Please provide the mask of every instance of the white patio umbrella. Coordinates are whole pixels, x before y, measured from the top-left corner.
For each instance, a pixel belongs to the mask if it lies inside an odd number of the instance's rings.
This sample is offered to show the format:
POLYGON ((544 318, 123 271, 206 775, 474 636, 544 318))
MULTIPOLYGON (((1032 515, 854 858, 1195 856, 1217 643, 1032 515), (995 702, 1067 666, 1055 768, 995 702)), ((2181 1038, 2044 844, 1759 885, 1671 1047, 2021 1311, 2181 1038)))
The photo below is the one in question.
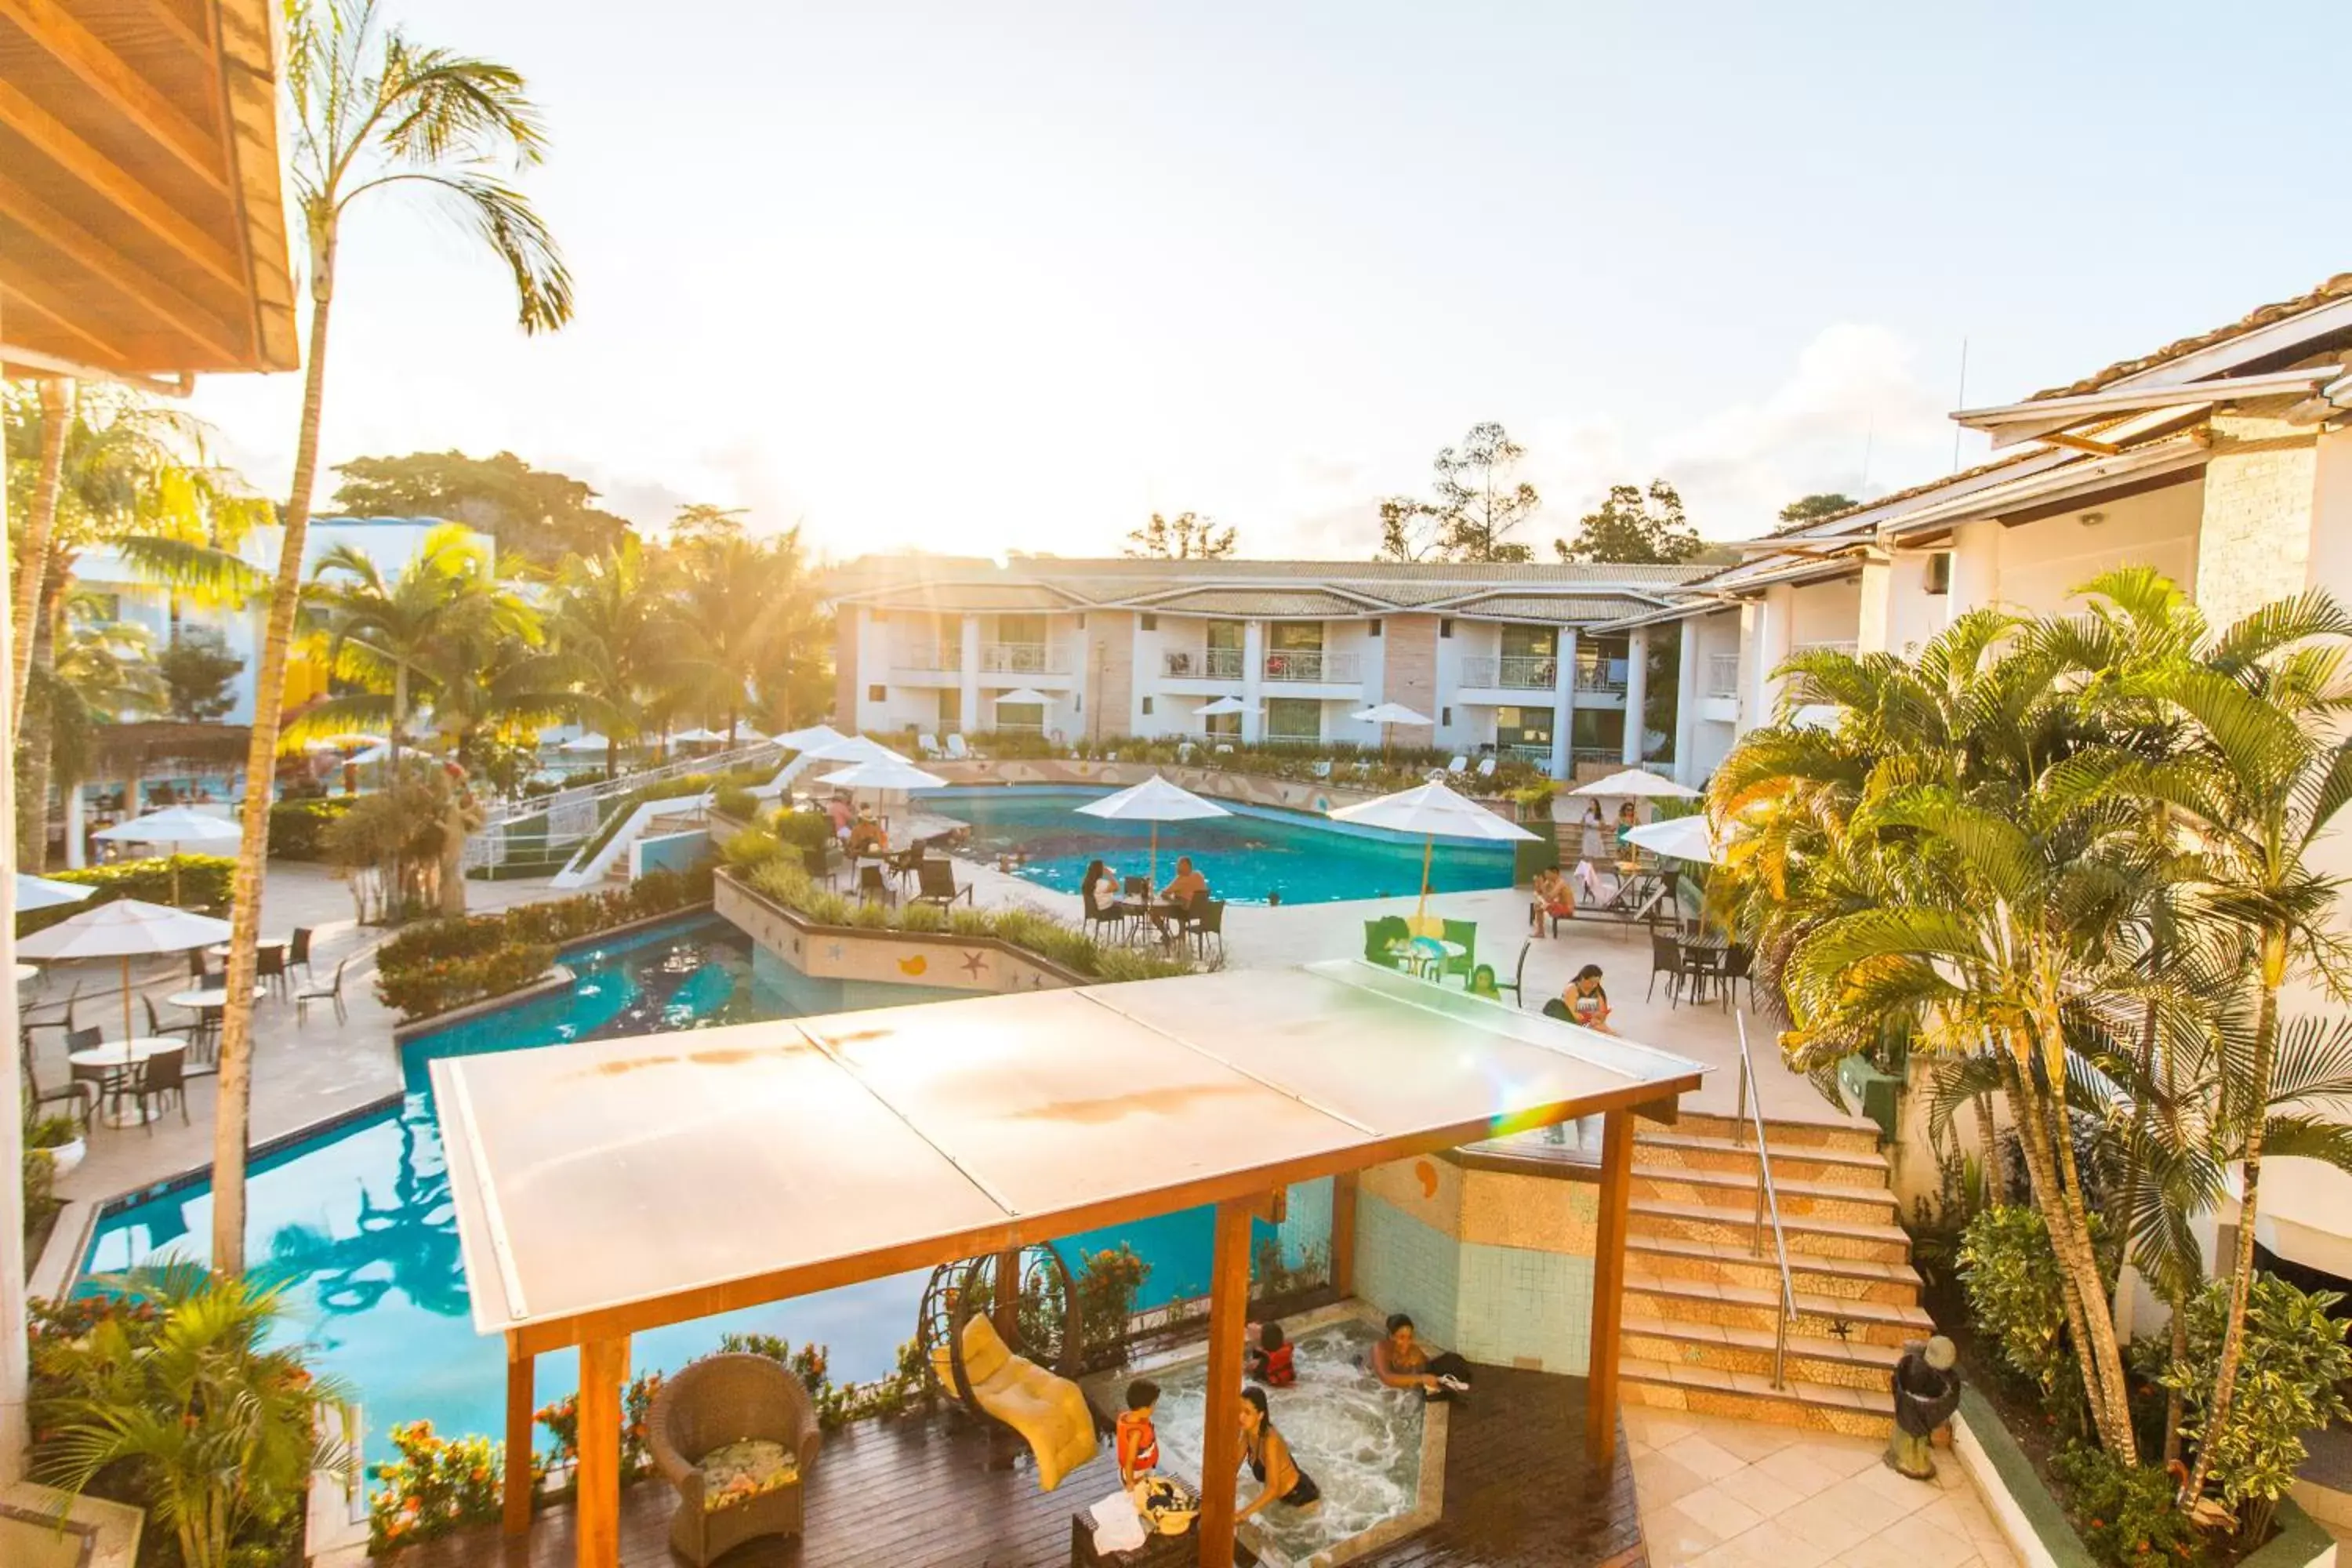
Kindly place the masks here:
POLYGON ((816 761, 853 763, 871 762, 894 762, 911 765, 909 759, 898 752, 864 736, 849 736, 806 749, 807 755, 816 761))
POLYGON ((851 790, 866 789, 878 791, 905 790, 944 787, 950 781, 919 768, 902 759, 894 756, 856 762, 846 767, 822 776, 818 782, 851 790))
POLYGON ((1430 718, 1402 704, 1386 701, 1350 714, 1350 718, 1357 721, 1378 723, 1381 728, 1383 758, 1387 753, 1390 739, 1390 727, 1397 723, 1427 725, 1433 722, 1430 718))
POLYGON ((19 913, 87 900, 97 890, 90 885, 70 883, 17 872, 15 878, 15 912, 19 913))
POLYGON ((237 824, 185 807, 172 806, 100 829, 93 837, 118 841, 165 845, 171 849, 171 900, 176 905, 180 897, 179 868, 176 862, 182 846, 195 844, 233 844, 241 841, 242 830, 237 824))
POLYGON ((1150 778, 1136 785, 1076 808, 1077 813, 1109 820, 1143 820, 1150 823, 1150 882, 1156 889, 1157 827, 1160 822, 1191 820, 1231 815, 1225 809, 1171 783, 1156 773, 1150 778))
POLYGON ((770 738, 779 747, 795 752, 809 751, 842 741, 848 738, 826 724, 818 724, 780 733, 770 738))
POLYGON ((1531 840, 1538 837, 1448 788, 1434 773, 1424 785, 1329 811, 1331 819, 1424 837, 1424 852, 1420 898, 1415 921, 1425 918, 1433 842, 1436 837, 1488 841, 1531 840))
POLYGON ((1262 710, 1258 706, 1235 696, 1220 697, 1193 710, 1196 716, 1212 717, 1249 713, 1262 710))
POLYGON ((588 731, 562 743, 557 749, 565 752, 591 752, 604 751, 613 743, 608 736, 593 731, 588 731))
POLYGON ((998 704, 1034 705, 1043 708, 1052 700, 1049 696, 1033 689, 1022 688, 998 695, 994 700, 998 704))
POLYGON ((1611 798, 1699 798, 1701 792, 1645 770, 1629 768, 1569 792, 1571 795, 1611 798))
POLYGON ((732 738, 728 734, 699 726, 675 733, 669 737, 673 742, 688 743, 711 743, 727 742, 732 738))
POLYGON ((123 1039, 133 1038, 130 969, 131 957, 182 952, 229 941, 232 929, 228 921, 132 900, 121 900, 105 903, 18 941, 16 948, 19 956, 53 962, 109 957, 121 959, 123 1000, 123 1039))
POLYGON ((1627 841, 1666 858, 1698 863, 1723 864, 1726 858, 1706 816, 1693 815, 1634 826, 1626 832, 1627 841))

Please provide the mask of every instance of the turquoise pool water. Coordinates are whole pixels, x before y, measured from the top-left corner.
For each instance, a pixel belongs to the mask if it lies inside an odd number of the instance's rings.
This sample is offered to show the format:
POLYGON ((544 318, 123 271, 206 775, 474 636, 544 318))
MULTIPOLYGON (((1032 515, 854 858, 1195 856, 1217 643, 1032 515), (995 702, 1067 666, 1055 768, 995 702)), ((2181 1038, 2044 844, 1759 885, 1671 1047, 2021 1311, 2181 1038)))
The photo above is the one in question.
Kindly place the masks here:
MULTIPOLYGON (((367 1459, 387 1460, 392 1425, 428 1417, 442 1432, 500 1432, 505 1368, 501 1341, 476 1334, 431 1095, 428 1065, 436 1057, 549 1046, 572 1039, 714 1026, 941 999, 936 988, 811 979, 760 951, 731 925, 704 917, 566 954, 577 978, 572 988, 460 1023, 408 1045, 403 1101, 338 1124, 256 1162, 248 1184, 248 1259, 285 1281, 293 1327, 316 1347, 315 1363, 355 1387, 365 1411, 367 1459)), ((713 1349, 724 1331, 760 1331, 828 1346, 835 1379, 862 1382, 888 1373, 899 1344, 913 1335, 925 1273, 913 1273, 651 1331, 634 1340, 635 1369, 670 1368, 713 1349)), ((169 1256, 207 1257, 212 1207, 207 1183, 183 1184, 118 1209, 100 1219, 84 1265, 87 1272, 109 1272, 169 1256)), ((1139 1305, 1153 1305, 1205 1289, 1213 1229, 1206 1209, 1070 1238, 1066 1258, 1125 1241, 1154 1266, 1139 1305)), ((540 1358, 535 1397, 545 1405, 577 1387, 576 1360, 568 1352, 540 1358)))
MULTIPOLYGON (((1231 816, 1159 826, 1159 876, 1164 884, 1179 854, 1190 855, 1206 878, 1213 896, 1234 904, 1310 903, 1411 895, 1418 891, 1423 855, 1422 840, 1271 808, 1227 804, 1231 816)), ((1099 856, 1120 876, 1147 874, 1152 836, 1150 824, 1106 821, 1076 814, 1077 807, 1110 793, 1102 789, 1019 786, 925 791, 918 797, 923 809, 971 825, 971 853, 991 862, 1010 852, 1025 858, 1016 874, 1058 890, 1076 893, 1087 862, 1099 856)), ((1506 888, 1513 881, 1514 854, 1509 847, 1440 841, 1431 863, 1431 887, 1439 892, 1506 888)))

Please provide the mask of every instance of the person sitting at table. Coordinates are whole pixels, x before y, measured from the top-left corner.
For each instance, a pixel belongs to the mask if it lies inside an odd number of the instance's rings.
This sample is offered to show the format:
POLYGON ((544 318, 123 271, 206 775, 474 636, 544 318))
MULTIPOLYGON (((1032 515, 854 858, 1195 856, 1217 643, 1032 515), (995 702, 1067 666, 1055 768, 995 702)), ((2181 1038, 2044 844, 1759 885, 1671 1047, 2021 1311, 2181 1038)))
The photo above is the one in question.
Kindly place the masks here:
POLYGON ((1531 934, 1539 936, 1546 933, 1548 921, 1573 918, 1576 907, 1573 889, 1556 868, 1546 868, 1535 875, 1529 914, 1531 934))
POLYGON ((1303 1511, 1318 1507, 1321 1497, 1316 1483, 1298 1468, 1285 1439, 1271 1422, 1265 1391, 1254 1385, 1243 1389, 1240 1419, 1243 1441, 1243 1457, 1262 1486, 1259 1496, 1235 1512, 1236 1524, 1275 1502, 1303 1511))
POLYGON ((1469 1391, 1472 1367, 1460 1354, 1433 1352, 1418 1339, 1412 1317, 1398 1312, 1386 1319, 1387 1335, 1373 1346, 1370 1367, 1379 1382, 1390 1387, 1421 1390, 1426 1403, 1447 1402, 1469 1391))
POLYGON ((853 857, 878 857, 887 853, 888 847, 887 834, 871 811, 867 809, 860 811, 847 836, 846 850, 853 857))
POLYGON ((1607 1021, 1612 1011, 1602 982, 1602 972, 1599 964, 1587 964, 1578 971, 1559 999, 1545 1004, 1543 1015, 1607 1034, 1615 1033, 1607 1021))
POLYGON ((1178 930, 1198 903, 1208 896, 1208 883, 1189 857, 1179 857, 1174 876, 1160 891, 1160 900, 1170 908, 1163 910, 1155 908, 1150 917, 1164 938, 1173 928, 1178 930))
POLYGON ((1118 879, 1109 870, 1105 861, 1098 858, 1088 862, 1082 878, 1082 895, 1087 913, 1093 918, 1107 918, 1115 910, 1119 901, 1119 887, 1118 879))
POLYGON ((837 794, 827 802, 824 808, 830 819, 835 838, 845 840, 848 837, 855 814, 852 803, 846 794, 837 794))
POLYGON ((1615 837, 1621 859, 1630 858, 1632 852, 1628 837, 1632 829, 1638 825, 1638 813, 1633 801, 1627 800, 1622 804, 1617 816, 1615 837))

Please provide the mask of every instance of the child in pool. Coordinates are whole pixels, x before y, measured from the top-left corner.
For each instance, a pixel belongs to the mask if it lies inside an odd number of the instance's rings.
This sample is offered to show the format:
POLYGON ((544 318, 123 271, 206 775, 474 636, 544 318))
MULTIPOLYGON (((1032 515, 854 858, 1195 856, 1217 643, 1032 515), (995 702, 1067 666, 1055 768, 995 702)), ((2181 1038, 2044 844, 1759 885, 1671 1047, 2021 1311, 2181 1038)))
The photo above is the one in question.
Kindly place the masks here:
POLYGON ((1245 1364, 1247 1376, 1272 1387, 1287 1387, 1295 1384, 1297 1374, 1294 1361, 1294 1347, 1288 1342, 1279 1323, 1269 1320, 1258 1331, 1258 1343, 1245 1353, 1245 1364))

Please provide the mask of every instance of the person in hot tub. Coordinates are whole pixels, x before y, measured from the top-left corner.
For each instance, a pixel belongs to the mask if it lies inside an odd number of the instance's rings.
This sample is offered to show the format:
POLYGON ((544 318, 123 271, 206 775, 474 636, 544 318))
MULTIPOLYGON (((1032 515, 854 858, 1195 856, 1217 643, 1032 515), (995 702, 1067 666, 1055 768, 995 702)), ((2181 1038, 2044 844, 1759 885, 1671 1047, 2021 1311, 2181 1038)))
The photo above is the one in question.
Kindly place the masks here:
POLYGON ((1393 1388, 1420 1389, 1425 1402, 1444 1402, 1468 1393, 1472 1366, 1459 1355, 1451 1352, 1433 1353, 1429 1347, 1418 1340, 1412 1320, 1408 1314, 1394 1313, 1386 1321, 1387 1335, 1373 1347, 1370 1369, 1381 1384, 1393 1388))
POLYGON ((1303 1512, 1319 1507, 1320 1494, 1316 1483, 1297 1466, 1286 1440, 1271 1423, 1265 1391, 1254 1385, 1244 1388, 1240 1411, 1244 1458, 1261 1485, 1259 1496, 1235 1512, 1236 1524, 1276 1501, 1303 1512))

